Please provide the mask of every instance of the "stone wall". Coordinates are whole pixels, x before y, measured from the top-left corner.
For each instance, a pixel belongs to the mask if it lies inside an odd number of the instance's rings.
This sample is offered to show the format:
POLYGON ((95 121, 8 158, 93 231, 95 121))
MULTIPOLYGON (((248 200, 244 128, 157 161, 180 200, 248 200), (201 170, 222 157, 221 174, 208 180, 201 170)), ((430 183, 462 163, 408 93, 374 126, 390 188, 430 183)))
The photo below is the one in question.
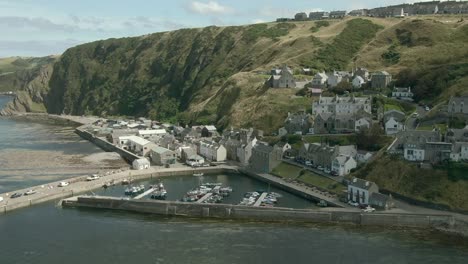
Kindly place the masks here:
POLYGON ((448 228, 454 225, 454 218, 450 215, 435 215, 376 213, 366 213, 342 210, 326 211, 283 208, 252 207, 222 204, 204 204, 146 200, 133 200, 109 197, 89 196, 85 196, 62 201, 62 206, 77 207, 84 207, 120 210, 143 213, 149 213, 168 216, 211 218, 263 221, 276 221, 324 223, 343 223, 373 226, 389 226, 408 227, 431 228, 443 227, 448 228))

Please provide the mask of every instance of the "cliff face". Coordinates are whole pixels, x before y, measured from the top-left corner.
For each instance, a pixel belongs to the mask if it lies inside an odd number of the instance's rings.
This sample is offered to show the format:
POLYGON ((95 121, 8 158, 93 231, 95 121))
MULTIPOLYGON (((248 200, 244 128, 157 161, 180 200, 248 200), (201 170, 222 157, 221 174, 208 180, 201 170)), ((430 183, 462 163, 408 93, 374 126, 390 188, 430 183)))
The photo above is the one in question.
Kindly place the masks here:
POLYGON ((22 70, 14 73, 13 78, 14 80, 11 86, 11 90, 16 91, 17 96, 11 102, 7 104, 5 108, 0 111, 0 115, 10 115, 19 112, 46 112, 45 103, 44 99, 47 95, 49 88, 49 81, 52 74, 52 70, 53 60, 45 64, 39 65, 30 69, 22 70))

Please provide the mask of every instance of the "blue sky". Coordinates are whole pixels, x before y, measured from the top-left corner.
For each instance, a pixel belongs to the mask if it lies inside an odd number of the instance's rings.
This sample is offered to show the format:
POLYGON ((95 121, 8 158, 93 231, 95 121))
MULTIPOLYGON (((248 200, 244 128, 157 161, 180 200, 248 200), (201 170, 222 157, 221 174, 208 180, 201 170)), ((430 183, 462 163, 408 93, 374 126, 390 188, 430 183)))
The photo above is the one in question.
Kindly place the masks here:
POLYGON ((323 0, 319 1, 311 0, 214 0, 104 0, 0 0, 0 57, 13 56, 43 56, 51 54, 60 54, 68 48, 81 43, 114 37, 136 36, 151 33, 190 27, 237 25, 271 21, 278 17, 292 17, 296 12, 303 11, 307 12, 317 10, 350 10, 358 8, 369 8, 414 1, 402 0, 323 0))

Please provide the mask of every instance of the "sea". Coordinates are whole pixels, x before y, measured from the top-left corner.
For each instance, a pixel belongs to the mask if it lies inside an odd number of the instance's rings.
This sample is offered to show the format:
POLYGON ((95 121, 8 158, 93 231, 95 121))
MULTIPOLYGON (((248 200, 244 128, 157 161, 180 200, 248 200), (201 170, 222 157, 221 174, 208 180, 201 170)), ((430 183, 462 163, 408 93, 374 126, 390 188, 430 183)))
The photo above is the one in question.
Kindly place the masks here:
MULTIPOLYGON (((217 263, 374 263, 468 263, 468 245, 465 240, 431 231, 407 229, 365 228, 343 225, 269 223, 191 219, 91 209, 63 209, 54 201, 0 215, 0 264, 33 263, 110 263, 114 264, 127 263, 217 263)), ((59 178, 67 178, 73 175, 61 175, 59 170, 39 164, 35 161, 43 152, 55 159, 67 161, 69 156, 94 154, 100 152, 96 147, 74 135, 72 127, 67 127, 0 117, 0 163, 0 193, 17 189, 59 178), (10 152, 17 161, 7 157, 10 152), (37 173, 34 168, 39 165, 41 169, 37 173), (49 170, 53 172, 50 177, 49 170)), ((283 206, 302 208, 316 208, 312 203, 252 179, 238 175, 226 175, 220 174, 201 177, 185 176, 162 179, 169 193, 168 199, 180 199, 185 191, 195 186, 201 181, 217 181, 233 187, 233 196, 226 202, 237 203, 244 192, 262 189, 278 192, 283 195, 279 202, 283 206)), ((98 191, 99 194, 123 196, 123 186, 98 191)), ((11 97, 0 97, 0 107, 8 101, 11 97)), ((150 185, 152 181, 145 181, 141 184, 150 185)))

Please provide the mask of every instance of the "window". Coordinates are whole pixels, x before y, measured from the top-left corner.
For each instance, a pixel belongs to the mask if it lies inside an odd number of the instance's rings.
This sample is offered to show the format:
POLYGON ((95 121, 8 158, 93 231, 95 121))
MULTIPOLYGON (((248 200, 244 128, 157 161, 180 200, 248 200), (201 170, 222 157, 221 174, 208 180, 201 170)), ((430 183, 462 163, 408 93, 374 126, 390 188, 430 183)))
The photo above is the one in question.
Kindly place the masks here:
POLYGON ((412 150, 408 150, 407 153, 407 155, 414 155, 414 151, 412 150))

